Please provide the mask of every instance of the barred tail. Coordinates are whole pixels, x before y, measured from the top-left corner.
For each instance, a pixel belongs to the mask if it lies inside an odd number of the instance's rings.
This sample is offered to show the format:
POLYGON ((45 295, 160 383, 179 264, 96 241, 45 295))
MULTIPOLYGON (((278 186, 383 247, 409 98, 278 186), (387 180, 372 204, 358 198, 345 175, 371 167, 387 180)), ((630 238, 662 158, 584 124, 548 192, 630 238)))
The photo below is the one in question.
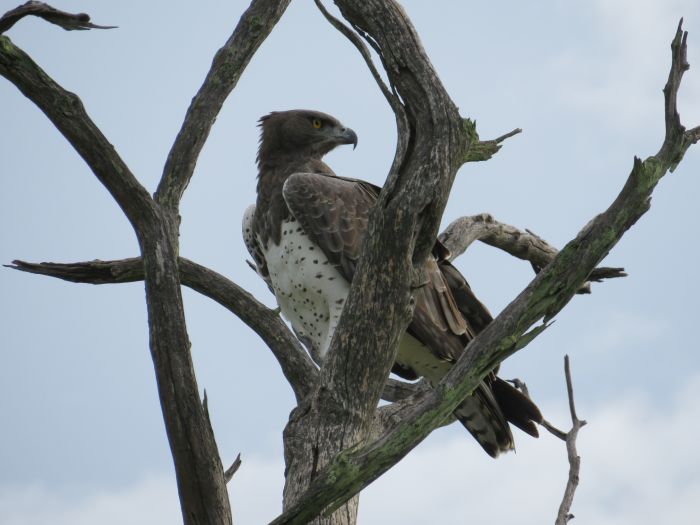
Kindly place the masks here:
POLYGON ((514 449, 514 440, 508 423, 511 423, 532 436, 537 437, 538 433, 536 423, 541 423, 542 419, 541 413, 534 403, 508 383, 497 377, 492 381, 484 382, 454 410, 454 415, 471 434, 488 454, 495 458, 500 454, 514 449))

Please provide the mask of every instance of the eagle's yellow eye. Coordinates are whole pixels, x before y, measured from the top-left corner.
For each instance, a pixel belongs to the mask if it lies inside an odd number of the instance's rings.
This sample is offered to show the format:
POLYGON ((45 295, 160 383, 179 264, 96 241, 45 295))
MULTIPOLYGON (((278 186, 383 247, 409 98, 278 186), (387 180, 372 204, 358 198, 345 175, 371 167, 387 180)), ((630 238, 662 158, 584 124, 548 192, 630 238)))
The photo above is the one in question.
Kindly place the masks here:
POLYGON ((320 129, 322 126, 322 121, 319 119, 314 119, 312 122, 313 127, 317 129, 320 129))

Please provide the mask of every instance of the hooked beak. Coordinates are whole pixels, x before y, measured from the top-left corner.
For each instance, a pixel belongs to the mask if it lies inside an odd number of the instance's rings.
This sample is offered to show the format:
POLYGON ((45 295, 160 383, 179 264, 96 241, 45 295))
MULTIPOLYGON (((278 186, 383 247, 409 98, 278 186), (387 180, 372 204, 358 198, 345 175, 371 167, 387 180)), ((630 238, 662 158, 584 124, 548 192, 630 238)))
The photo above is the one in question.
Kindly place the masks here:
POLYGON ((352 144, 354 149, 356 148, 358 140, 356 133, 350 128, 343 128, 337 133, 337 138, 340 144, 352 144))

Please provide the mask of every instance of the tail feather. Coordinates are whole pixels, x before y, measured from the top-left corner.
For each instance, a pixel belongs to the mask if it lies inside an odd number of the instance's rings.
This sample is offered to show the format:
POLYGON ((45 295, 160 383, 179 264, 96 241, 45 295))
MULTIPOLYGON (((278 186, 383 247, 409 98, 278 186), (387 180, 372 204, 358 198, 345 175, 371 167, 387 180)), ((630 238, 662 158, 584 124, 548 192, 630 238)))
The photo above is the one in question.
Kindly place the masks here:
POLYGON ((489 385, 483 383, 455 409, 454 415, 489 455, 495 458, 501 453, 514 449, 514 440, 508 424, 500 407, 489 385))
POLYGON ((497 377, 491 385, 494 396, 506 420, 533 437, 539 437, 538 429, 536 424, 541 424, 543 420, 542 414, 536 405, 525 395, 509 383, 497 377))
MULTIPOLYGON (((538 408, 531 400, 510 384, 496 376, 497 366, 473 394, 464 401, 455 411, 455 415, 480 444, 488 454, 495 458, 499 453, 514 449, 514 441, 508 422, 534 437, 538 437, 537 424, 542 422, 542 416, 538 408)), ((457 305, 465 319, 476 334, 480 333, 492 320, 490 312, 476 297, 463 275, 446 260, 440 260, 440 268, 457 305)))

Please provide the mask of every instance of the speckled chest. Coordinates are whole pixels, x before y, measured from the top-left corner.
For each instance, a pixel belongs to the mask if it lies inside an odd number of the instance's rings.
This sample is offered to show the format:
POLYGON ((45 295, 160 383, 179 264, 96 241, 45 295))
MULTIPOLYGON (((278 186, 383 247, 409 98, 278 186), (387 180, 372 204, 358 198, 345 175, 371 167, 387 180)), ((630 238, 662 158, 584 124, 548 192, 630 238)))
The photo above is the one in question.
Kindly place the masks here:
POLYGON ((330 263, 322 251, 305 233, 297 221, 293 218, 282 223, 280 244, 276 245, 270 240, 262 250, 268 269, 272 286, 282 313, 291 324, 299 338, 308 346, 314 358, 321 362, 330 344, 330 340, 339 320, 341 311, 349 290, 349 284, 336 268, 330 263))

